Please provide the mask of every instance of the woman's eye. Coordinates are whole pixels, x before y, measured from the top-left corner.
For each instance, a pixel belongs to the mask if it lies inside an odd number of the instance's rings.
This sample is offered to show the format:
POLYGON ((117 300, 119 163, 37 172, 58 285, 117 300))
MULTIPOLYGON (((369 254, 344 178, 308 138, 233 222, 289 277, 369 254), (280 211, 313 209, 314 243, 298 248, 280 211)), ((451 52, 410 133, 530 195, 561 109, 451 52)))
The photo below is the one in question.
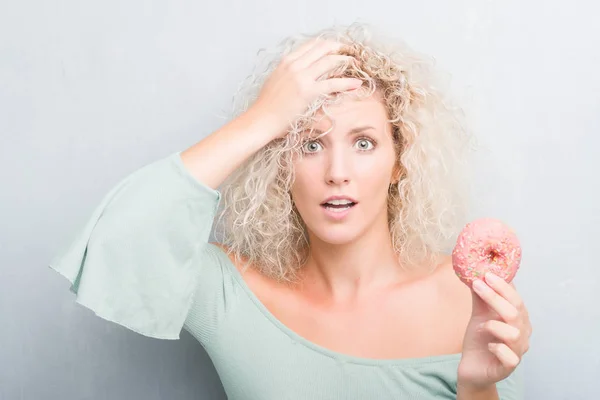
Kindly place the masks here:
POLYGON ((320 145, 318 142, 314 141, 307 141, 303 146, 303 148, 304 152, 309 153, 313 153, 319 150, 320 149, 320 145))
MULTIPOLYGON (((317 141, 307 141, 303 146, 303 151, 306 153, 314 153, 320 151, 322 148, 321 144, 317 141)), ((374 144, 371 140, 367 139, 359 139, 355 144, 359 150, 364 151, 368 151, 374 149, 374 144)))
POLYGON ((361 150, 371 150, 374 146, 372 142, 370 140, 366 139, 361 139, 357 141, 356 144, 360 151, 361 150))

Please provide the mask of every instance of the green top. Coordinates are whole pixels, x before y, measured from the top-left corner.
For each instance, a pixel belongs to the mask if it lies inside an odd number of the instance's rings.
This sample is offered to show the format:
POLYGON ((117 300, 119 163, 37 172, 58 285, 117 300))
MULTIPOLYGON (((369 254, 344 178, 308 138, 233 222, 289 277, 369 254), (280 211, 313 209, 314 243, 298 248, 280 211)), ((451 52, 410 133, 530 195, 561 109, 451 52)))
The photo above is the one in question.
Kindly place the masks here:
MULTIPOLYGON (((223 250, 208 242, 221 194, 195 179, 184 166, 179 151, 134 171, 116 184, 104 197, 76 237, 53 260, 49 266, 71 281, 71 291, 76 294, 76 302, 92 310, 100 317, 119 324, 143 335, 163 339, 178 339, 182 328, 190 332, 204 347, 212 360, 230 400, 335 399, 456 399, 456 375, 460 354, 407 359, 368 359, 337 353, 310 342, 282 324, 256 297, 223 250)), ((522 399, 522 383, 518 373, 497 384, 502 400, 522 399)))

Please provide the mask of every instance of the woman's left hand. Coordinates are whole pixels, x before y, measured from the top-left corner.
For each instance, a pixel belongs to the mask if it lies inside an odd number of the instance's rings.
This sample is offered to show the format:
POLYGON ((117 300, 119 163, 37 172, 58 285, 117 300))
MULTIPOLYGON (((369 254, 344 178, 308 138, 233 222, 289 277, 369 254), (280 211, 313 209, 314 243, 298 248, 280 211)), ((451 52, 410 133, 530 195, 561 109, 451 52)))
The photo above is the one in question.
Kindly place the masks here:
POLYGON ((515 287, 492 273, 486 273, 485 281, 481 280, 474 281, 472 294, 473 304, 472 314, 464 338, 462 356, 458 369, 458 385, 475 389, 485 389, 506 378, 514 371, 529 348, 529 341, 532 331, 527 310, 515 287))

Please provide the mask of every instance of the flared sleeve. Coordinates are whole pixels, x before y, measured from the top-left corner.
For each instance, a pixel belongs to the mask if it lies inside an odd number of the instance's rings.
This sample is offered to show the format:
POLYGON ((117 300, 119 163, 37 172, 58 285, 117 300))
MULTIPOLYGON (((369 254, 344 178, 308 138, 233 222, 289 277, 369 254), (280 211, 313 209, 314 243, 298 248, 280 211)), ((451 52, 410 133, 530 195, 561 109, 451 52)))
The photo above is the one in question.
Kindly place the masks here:
MULTIPOLYGON (((163 339, 178 339, 189 311, 203 269, 211 269, 214 257, 206 257, 209 236, 220 199, 220 193, 194 178, 183 164, 179 151, 142 167, 125 177, 107 192, 77 233, 51 261, 49 266, 71 282, 70 291, 76 294, 76 302, 92 310, 97 316, 119 324, 142 335, 163 339)), ((216 277, 215 273, 204 276, 216 277)))

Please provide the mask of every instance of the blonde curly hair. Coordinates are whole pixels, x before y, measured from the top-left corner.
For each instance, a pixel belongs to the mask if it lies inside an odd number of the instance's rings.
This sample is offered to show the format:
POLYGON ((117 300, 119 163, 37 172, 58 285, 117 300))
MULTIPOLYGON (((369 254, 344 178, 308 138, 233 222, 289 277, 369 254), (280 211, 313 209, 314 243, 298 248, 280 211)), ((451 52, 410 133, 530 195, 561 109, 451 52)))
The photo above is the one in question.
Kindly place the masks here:
MULTIPOLYGON (((285 39, 271 52, 261 50, 256 72, 244 81, 234 98, 234 116, 241 114, 255 101, 265 80, 285 56, 306 41, 316 37, 343 42, 345 46, 341 53, 353 56, 355 60, 328 75, 357 77, 365 81, 358 96, 369 96, 377 90, 387 108, 392 127, 400 176, 399 182, 390 187, 388 206, 389 228, 399 263, 407 268, 434 266, 439 254, 450 251, 457 233, 466 221, 467 199, 466 159, 472 143, 472 137, 465 126, 462 110, 454 105, 442 88, 441 76, 435 73, 433 59, 419 54, 400 40, 389 40, 382 36, 375 37, 374 30, 366 25, 357 23, 347 26, 335 26, 310 35, 299 35, 285 39)), ((279 281, 296 282, 299 270, 306 262, 310 249, 306 227, 291 198, 290 191, 294 179, 293 158, 301 156, 302 134, 311 126, 317 112, 339 101, 344 94, 323 96, 309 106, 307 111, 291 124, 288 134, 283 138, 274 140, 247 160, 228 177, 222 186, 221 211, 218 216, 215 235, 231 255, 246 267, 251 265, 265 275, 279 281)))

